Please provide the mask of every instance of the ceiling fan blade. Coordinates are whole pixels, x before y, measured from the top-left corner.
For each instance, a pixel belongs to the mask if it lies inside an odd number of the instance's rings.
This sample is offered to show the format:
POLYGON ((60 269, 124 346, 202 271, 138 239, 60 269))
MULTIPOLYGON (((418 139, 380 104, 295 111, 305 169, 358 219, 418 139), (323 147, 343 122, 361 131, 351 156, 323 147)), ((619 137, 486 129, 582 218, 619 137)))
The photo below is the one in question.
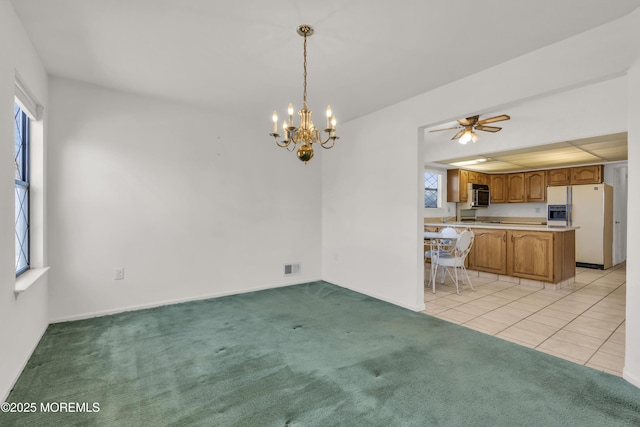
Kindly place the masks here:
POLYGON ((497 122, 500 121, 509 120, 510 116, 509 116, 505 114, 501 115, 485 119, 477 121, 476 125, 477 124, 480 125, 484 124, 497 122))
POLYGON ((479 130, 491 132, 497 132, 501 130, 502 128, 500 127, 492 126, 476 125, 474 128, 477 130, 479 130))
POLYGON ((430 130, 429 132, 435 132, 447 130, 460 129, 460 126, 456 126, 454 127, 446 128, 430 130))
POLYGON ((478 120, 479 116, 480 115, 476 115, 474 116, 468 117, 464 119, 458 119, 458 123, 463 126, 468 126, 476 124, 478 120))
POLYGON ((466 129, 467 128, 463 128, 452 137, 452 140, 455 140, 459 138, 465 133, 466 129))

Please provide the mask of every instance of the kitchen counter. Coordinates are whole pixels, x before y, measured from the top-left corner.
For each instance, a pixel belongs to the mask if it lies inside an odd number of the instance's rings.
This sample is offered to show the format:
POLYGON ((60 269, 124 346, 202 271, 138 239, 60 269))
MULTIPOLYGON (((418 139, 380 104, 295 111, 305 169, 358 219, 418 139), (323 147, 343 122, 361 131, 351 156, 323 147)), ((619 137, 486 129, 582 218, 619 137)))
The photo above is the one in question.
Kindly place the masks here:
POLYGON ((496 274, 498 279, 502 276, 509 276, 511 281, 517 278, 520 284, 522 279, 532 280, 555 289, 567 283, 573 283, 575 275, 575 230, 579 228, 575 226, 559 227, 546 225, 539 222, 495 221, 455 221, 443 223, 443 222, 424 222, 425 231, 437 231, 445 227, 470 228, 474 233, 474 241, 466 260, 469 269, 480 272, 496 274))
POLYGON ((475 222, 471 221, 452 221, 447 223, 437 222, 425 222, 423 226, 436 227, 464 227, 490 229, 513 230, 540 231, 555 232, 564 232, 578 229, 578 226, 568 226, 564 227, 560 226, 549 226, 545 224, 535 223, 514 223, 506 222, 484 221, 479 221, 475 222))

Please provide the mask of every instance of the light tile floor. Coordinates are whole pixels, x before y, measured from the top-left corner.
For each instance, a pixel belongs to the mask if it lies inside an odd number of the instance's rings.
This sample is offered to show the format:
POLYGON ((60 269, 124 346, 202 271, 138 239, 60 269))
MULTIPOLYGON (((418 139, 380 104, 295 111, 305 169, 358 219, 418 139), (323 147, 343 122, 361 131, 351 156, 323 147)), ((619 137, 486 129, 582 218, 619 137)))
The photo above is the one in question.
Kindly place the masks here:
MULTIPOLYGON (((580 364, 620 376, 624 365, 626 282, 626 264, 624 263, 607 270, 577 268, 575 283, 558 290, 543 289, 539 286, 517 284, 470 273, 475 292, 466 285, 461 289, 461 294, 457 295, 452 280, 447 277, 444 284, 437 282, 435 294, 425 286, 425 313, 445 320, 580 364)), ((429 280, 428 263, 424 276, 429 280)))

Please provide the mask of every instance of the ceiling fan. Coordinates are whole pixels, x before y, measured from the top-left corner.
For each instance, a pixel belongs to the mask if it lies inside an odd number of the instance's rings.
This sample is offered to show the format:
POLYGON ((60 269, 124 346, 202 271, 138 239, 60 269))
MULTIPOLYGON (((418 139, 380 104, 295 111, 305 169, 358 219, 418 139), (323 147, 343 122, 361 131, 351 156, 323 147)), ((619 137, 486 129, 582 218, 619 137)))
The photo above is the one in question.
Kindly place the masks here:
POLYGON ((503 114, 485 119, 479 120, 479 115, 468 117, 464 119, 457 119, 459 125, 454 127, 432 130, 429 132, 445 131, 443 130, 461 129, 452 138, 452 140, 461 139, 458 141, 462 144, 467 144, 470 140, 474 143, 480 138, 472 130, 478 130, 492 132, 497 132, 501 130, 501 127, 491 126, 485 126, 489 123, 493 123, 510 119, 510 116, 503 114))

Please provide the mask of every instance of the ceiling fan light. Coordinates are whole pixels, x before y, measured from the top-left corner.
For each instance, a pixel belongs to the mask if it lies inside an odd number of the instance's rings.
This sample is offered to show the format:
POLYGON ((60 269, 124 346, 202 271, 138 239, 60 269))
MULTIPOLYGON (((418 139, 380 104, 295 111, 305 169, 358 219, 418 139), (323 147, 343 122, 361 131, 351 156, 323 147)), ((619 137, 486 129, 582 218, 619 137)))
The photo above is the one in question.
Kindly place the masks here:
POLYGON ((459 139, 458 141, 459 143, 464 145, 473 140, 473 133, 469 131, 466 131, 459 139))

